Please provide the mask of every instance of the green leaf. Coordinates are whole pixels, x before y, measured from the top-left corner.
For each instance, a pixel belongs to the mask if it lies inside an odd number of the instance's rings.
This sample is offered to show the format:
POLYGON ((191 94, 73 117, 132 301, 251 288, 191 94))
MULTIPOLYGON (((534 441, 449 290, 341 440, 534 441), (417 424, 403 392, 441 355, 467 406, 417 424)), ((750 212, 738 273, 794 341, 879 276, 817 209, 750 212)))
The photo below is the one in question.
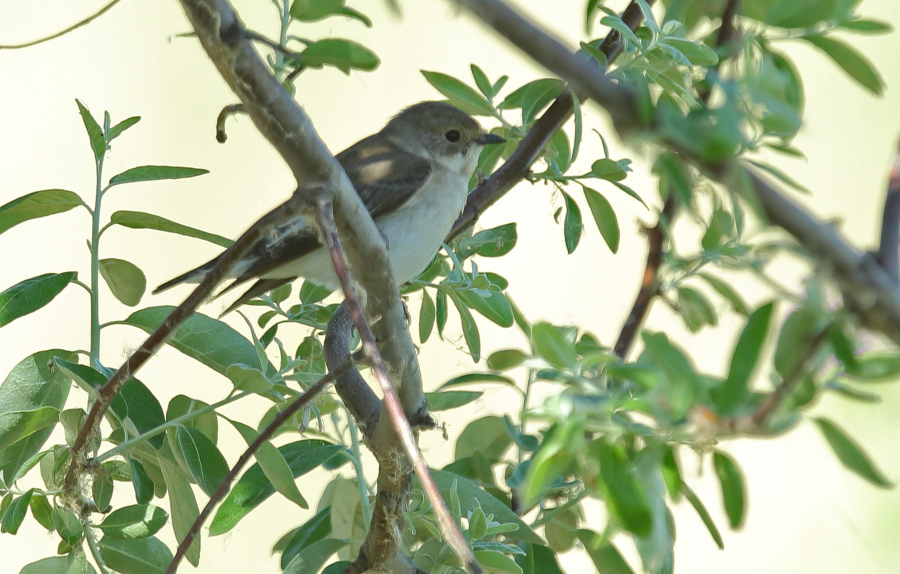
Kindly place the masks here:
POLYGON ((423 289, 422 292, 422 301, 419 315, 418 332, 420 342, 423 344, 428 340, 434 327, 435 319, 435 305, 430 295, 423 289))
POLYGON ((724 549, 724 542, 720 532, 711 516, 705 506, 699 498, 686 484, 682 483, 680 491, 685 497, 698 514, 719 549, 724 549))
POLYGON ((128 306, 136 306, 140 301, 146 289, 146 278, 143 272, 135 265, 125 260, 113 258, 99 260, 99 270, 114 296, 121 302, 128 306))
POLYGON ((481 344, 480 339, 480 334, 476 323, 467 305, 457 296, 451 296, 460 316, 461 325, 466 343, 473 361, 478 362, 480 359, 481 344))
POLYGON ((480 94, 462 81, 443 73, 421 70, 422 74, 430 84, 448 99, 449 103, 472 115, 491 116, 495 113, 492 105, 480 94))
POLYGON ((113 492, 113 481, 109 472, 101 467, 94 473, 91 490, 94 503, 101 512, 108 512, 110 509, 110 504, 113 492))
MULTIPOLYGON (((162 477, 168 491, 173 530, 176 540, 183 540, 193 523, 199 515, 199 508, 193 491, 186 475, 176 463, 158 452, 157 459, 162 477)), ((195 566, 199 564, 201 545, 201 537, 197 536, 186 553, 186 557, 191 564, 195 566)))
POLYGON ((63 540, 71 546, 78 544, 81 540, 83 536, 83 527, 78 517, 70 510, 62 507, 56 506, 53 510, 52 516, 55 528, 63 540))
POLYGON ((521 391, 510 377, 492 373, 469 373, 451 379, 442 385, 436 390, 440 391, 452 387, 476 383, 480 384, 485 382, 490 383, 502 384, 521 391))
POLYGON ((300 288, 299 295, 300 301, 305 304, 317 303, 323 300, 332 293, 332 290, 325 287, 321 287, 309 281, 304 281, 300 288))
POLYGON ((354 69, 370 71, 375 69, 380 65, 380 60, 374 53, 364 46, 351 40, 332 38, 328 38, 314 42, 302 52, 302 62, 308 67, 319 68, 327 65, 335 67, 347 74, 354 69))
POLYGON ((614 545, 610 542, 608 538, 586 529, 581 529, 577 531, 578 537, 595 566, 598 573, 607 574, 634 574, 634 572, 614 545))
POLYGON ((494 514, 493 520, 501 524, 515 524, 519 529, 503 534, 507 539, 516 540, 538 544, 545 545, 545 541, 505 504, 464 477, 450 472, 432 469, 431 473, 438 488, 445 500, 449 499, 450 492, 455 481, 460 503, 460 508, 463 515, 473 511, 480 507, 485 514, 494 514))
POLYGON ((47 498, 44 494, 34 493, 29 503, 32 513, 36 521, 49 531, 54 531, 54 526, 52 519, 52 508, 47 498))
POLYGON ((424 393, 428 402, 428 408, 430 412, 438 412, 457 408, 473 402, 482 396, 484 392, 470 391, 446 391, 440 392, 424 393))
POLYGON ((882 78, 870 61, 852 47, 840 41, 820 36, 806 36, 801 37, 824 52, 855 80, 876 95, 882 95, 885 86, 882 78))
POLYGON ((203 169, 186 167, 146 165, 133 168, 127 170, 110 178, 109 183, 109 187, 122 184, 145 181, 151 181, 169 179, 177 179, 190 178, 209 173, 209 170, 203 169))
POLYGON ((90 112, 77 98, 76 102, 85 127, 88 134, 91 147, 96 161, 99 162, 104 155, 107 149, 107 145, 101 128, 90 112))
POLYGON ((226 376, 232 381, 237 391, 248 391, 256 393, 263 393, 273 388, 273 383, 266 378, 261 371, 241 364, 235 364, 230 366, 226 370, 226 376))
POLYGON ((345 7, 340 10, 338 14, 348 17, 348 18, 357 20, 364 24, 367 28, 372 28, 373 24, 370 18, 356 10, 345 6, 345 7))
POLYGON ((502 327, 512 327, 514 320, 511 305, 506 297, 502 292, 496 291, 490 291, 486 296, 475 290, 456 291, 459 298, 469 307, 477 311, 482 315, 498 325, 502 327))
POLYGON ((281 562, 282 569, 286 568, 292 559, 298 555, 300 551, 331 534, 332 529, 331 518, 331 506, 329 505, 320 510, 304 524, 295 530, 287 541, 282 553, 281 562))
POLYGON ((133 116, 122 121, 110 128, 107 137, 108 141, 110 142, 120 136, 123 132, 139 122, 141 118, 138 116, 133 116))
POLYGON ((818 315, 814 310, 804 307, 796 310, 786 319, 779 334, 774 357, 774 366, 777 373, 783 378, 788 378, 795 375, 795 371, 809 355, 815 336, 815 330, 818 320, 818 315))
POLYGON ((570 195, 562 190, 562 192, 565 202, 566 211, 564 221, 564 239, 567 251, 570 255, 576 249, 581 239, 584 227, 580 208, 570 195))
POLYGON ((0 207, 0 234, 23 222, 30 220, 68 211, 83 204, 81 198, 73 192, 60 189, 48 189, 30 193, 13 200, 0 207))
POLYGON ((506 555, 499 552, 488 550, 476 550, 474 553, 476 559, 486 574, 522 574, 523 570, 513 559, 506 555))
POLYGON ((207 241, 226 248, 234 242, 224 237, 181 224, 156 215, 142 212, 121 210, 111 214, 110 223, 133 229, 148 229, 177 234, 207 241))
POLYGON ((42 429, 54 426, 59 420, 60 411, 53 407, 46 406, 30 411, 16 411, 0 413, 0 450, 4 449, 16 442, 42 429))
POLYGON ((845 364, 846 373, 855 380, 863 382, 891 382, 900 378, 900 354, 880 352, 876 351, 856 358, 853 364, 845 364))
POLYGON ((887 33, 893 30, 893 26, 886 22, 874 20, 862 19, 858 19, 838 24, 838 27, 862 34, 878 34, 887 33))
POLYGON ((487 76, 480 67, 473 63, 470 66, 471 71, 476 84, 484 96, 489 99, 493 97, 495 92, 491 83, 487 76))
POLYGON ((509 94, 500 107, 505 109, 522 108, 523 125, 527 126, 531 124, 536 114, 548 104, 559 96, 565 88, 565 84, 562 80, 554 78, 545 78, 528 83, 509 94))
POLYGON ((291 17, 303 22, 314 22, 339 13, 344 6, 345 0, 294 0, 290 8, 290 13, 291 17))
POLYGON ((513 442, 502 419, 491 415, 470 422, 457 439, 454 458, 458 460, 469 457, 477 453, 492 461, 500 460, 513 442))
POLYGON ((670 408, 674 409, 676 415, 683 416, 691 406, 695 390, 701 387, 699 377, 686 355, 677 346, 673 345, 663 333, 654 333, 642 332, 642 338, 648 355, 652 362, 660 367, 665 374, 672 388, 667 394, 670 408))
POLYGON ((892 483, 876 468, 862 448, 858 445, 838 427, 825 418, 813 418, 815 422, 836 454, 841 463, 847 468, 877 486, 887 488, 894 487, 892 483))
POLYGON ((737 313, 744 315, 750 315, 750 309, 742 297, 731 285, 716 277, 705 273, 699 273, 699 276, 705 280, 711 287, 726 299, 737 313))
POLYGON ((688 287, 679 287, 676 289, 678 296, 677 309, 680 313, 686 325, 691 332, 697 332, 705 326, 710 325, 715 326, 718 322, 715 310, 703 294, 696 290, 688 287))
POLYGON ((680 38, 669 37, 665 41, 665 43, 681 52, 690 62, 693 66, 704 67, 715 66, 719 61, 719 57, 713 49, 704 44, 680 38))
POLYGON ((159 531, 168 521, 169 515, 164 509, 151 505, 133 505, 117 509, 107 516, 97 527, 101 529, 108 538, 126 540, 144 538, 152 535, 159 531))
POLYGON ((620 235, 620 230, 616 215, 607 199, 597 191, 585 186, 582 186, 587 201, 596 224, 603 238, 612 252, 616 253, 619 247, 620 235))
MULTIPOLYGON (((218 372, 224 375, 228 367, 238 363, 246 365, 258 364, 259 357, 253 344, 227 324, 199 313, 195 313, 181 325, 168 341, 169 345, 218 372)), ((123 321, 150 334, 157 329, 174 309, 171 305, 147 308, 137 311, 123 321)), ((270 363, 266 368, 266 373, 272 373, 276 370, 270 363)))
POLYGON ((547 323, 534 324, 532 331, 532 337, 535 353, 543 358, 553 365, 561 368, 568 369, 574 368, 576 361, 576 355, 573 342, 569 341, 559 329, 547 323))
POLYGON ((460 245, 463 257, 470 252, 486 257, 500 257, 510 252, 515 246, 518 239, 516 222, 513 222, 477 232, 472 237, 461 240, 460 245))
POLYGON ((834 17, 838 0, 777 0, 768 9, 764 22, 773 26, 778 26, 786 28, 807 28, 834 17))
POLYGON ((4 326, 16 319, 36 311, 49 303, 78 275, 74 271, 56 274, 43 274, 21 282, 0 293, 0 327, 4 326))
MULTIPOLYGON (((254 464, 238 481, 218 510, 210 526, 210 536, 221 535, 230 530, 247 514, 274 493, 275 489, 258 464, 254 464)), ((321 440, 303 440, 277 448, 290 466, 294 478, 303 475, 329 460, 345 448, 341 445, 331 444, 321 440)))
MULTIPOLYGON (((281 452, 269 441, 264 441, 254 455, 262 471, 277 491, 302 508, 307 509, 309 505, 300 492, 296 484, 290 467, 281 452)), ((228 419, 249 446, 258 439, 259 433, 251 427, 240 422, 228 419)))
POLYGON ((334 554, 349 544, 349 541, 330 538, 317 541, 311 544, 299 552, 291 561, 284 570, 282 574, 309 574, 318 572, 328 559, 334 554))
POLYGON ((723 413, 729 413, 749 396, 751 378, 759 362, 760 353, 767 338, 771 316, 774 308, 774 303, 770 302, 760 307, 751 314, 733 350, 728 377, 724 383, 722 391, 722 398, 719 405, 723 413))
MULTIPOLYGON (((71 383, 70 379, 52 365, 53 357, 62 357, 74 359, 75 355, 67 351, 52 349, 36 353, 24 359, 15 366, 0 386, 0 413, 31 411, 46 407, 58 410, 62 409, 68 396, 71 383)), ((14 443, 10 446, 0 451, 0 470, 7 479, 17 475, 18 471, 32 456, 36 454, 52 432, 52 427, 46 427, 14 443)), ((0 440, 5 440, 5 435, 0 434, 0 440)))
MULTIPOLYGON (((536 502, 547 493, 549 488, 559 485, 564 474, 567 474, 583 445, 583 439, 579 436, 583 431, 583 423, 576 417, 568 417, 553 424, 528 463, 527 468, 521 481, 508 479, 515 490, 520 492, 524 507, 528 507, 536 502)), ((526 466, 520 464, 520 469, 526 466)))
POLYGON ((590 455, 595 458, 599 464, 601 477, 603 481, 606 504, 613 515, 617 517, 626 530, 642 538, 650 535, 652 527, 652 514, 649 498, 641 482, 632 468, 632 464, 624 448, 614 444, 608 444, 602 440, 595 440, 590 448, 590 455))
POLYGON ((135 499, 140 504, 146 504, 153 498, 155 486, 152 480, 141 463, 133 459, 129 459, 129 462, 132 475, 132 483, 135 493, 135 499))
POLYGON ((101 556, 110 568, 122 574, 164 574, 173 557, 172 553, 165 544, 153 536, 136 540, 122 540, 105 537, 99 543, 101 556))
POLYGON ((176 428, 177 441, 180 451, 191 473, 198 485, 208 496, 212 496, 222 483, 229 470, 227 462, 214 443, 205 435, 197 429, 179 424, 176 428))
POLYGON ((15 496, 3 514, 0 524, 0 531, 15 535, 20 527, 29 508, 30 500, 37 489, 30 489, 20 496, 15 496))
POLYGON ((731 528, 736 529, 740 528, 746 516, 746 492, 744 484, 743 474, 732 457, 720 451, 715 451, 713 458, 715 472, 721 486, 723 503, 731 528))
POLYGON ((493 370, 506 370, 520 366, 529 356, 517 349, 506 349, 504 350, 499 350, 493 353, 488 357, 487 362, 488 367, 493 370))
POLYGON ((86 561, 84 552, 79 550, 74 556, 71 566, 69 558, 65 556, 56 556, 42 559, 24 566, 18 574, 96 574, 96 571, 92 565, 86 561))

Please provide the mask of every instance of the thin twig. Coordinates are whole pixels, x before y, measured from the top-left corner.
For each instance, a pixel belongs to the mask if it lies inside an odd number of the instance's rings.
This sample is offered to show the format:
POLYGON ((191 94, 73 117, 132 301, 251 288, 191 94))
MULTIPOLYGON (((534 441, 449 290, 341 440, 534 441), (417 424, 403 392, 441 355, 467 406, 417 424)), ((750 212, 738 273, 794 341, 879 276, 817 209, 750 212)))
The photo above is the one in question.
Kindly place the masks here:
MULTIPOLYGON (((526 176, 531 166, 540 156, 544 148, 553 136, 570 118, 574 109, 574 103, 571 91, 567 89, 561 94, 532 126, 507 161, 490 176, 469 193, 466 205, 447 237, 447 242, 476 222, 482 212, 494 204, 526 176)), ((600 49, 606 56, 609 63, 613 62, 621 53, 623 46, 620 33, 614 30, 609 33, 601 44, 600 49)), ((644 16, 636 0, 632 0, 620 17, 633 31, 639 26, 644 16)), ((652 5, 655 0, 648 0, 648 4, 652 5)))
MULTIPOLYGON (((623 325, 613 351, 618 357, 625 359, 631 350, 637 335, 646 318, 651 304, 659 292, 659 272, 665 257, 664 247, 666 236, 664 226, 669 226, 674 220, 678 207, 675 195, 670 192, 656 225, 647 231, 648 245, 648 254, 641 286, 631 310, 623 325)), ((741 0, 729 0, 723 11, 722 22, 716 38, 716 48, 720 48, 731 43, 735 30, 735 20, 741 0)), ((706 104, 711 96, 711 86, 707 86, 700 95, 701 101, 706 104)), ((721 60, 707 74, 708 80, 719 71, 721 60)))
POLYGON ((220 143, 225 143, 227 140, 227 134, 225 128, 225 124, 228 118, 239 113, 246 113, 246 109, 242 103, 226 105, 219 114, 216 123, 216 140, 220 143))
POLYGON ((97 432, 102 417, 119 391, 167 341, 174 333, 209 297, 217 285, 222 281, 233 266, 273 229, 292 218, 300 215, 305 202, 301 193, 295 193, 291 198, 262 217, 223 253, 220 260, 191 294, 164 321, 126 361, 97 393, 97 398, 86 418, 72 447, 71 461, 64 481, 64 490, 72 501, 80 502, 81 494, 77 492, 77 481, 86 463, 85 450, 89 438, 97 432))
POLYGON ((352 362, 347 362, 340 368, 326 374, 301 395, 292 401, 290 405, 276 416, 247 448, 222 481, 181 541, 171 562, 166 570, 166 574, 175 574, 179 564, 199 533, 203 524, 210 515, 215 507, 227 494, 233 482, 239 473, 264 443, 270 439, 278 429, 325 388, 335 377, 353 367, 352 362))
POLYGON ((17 49, 24 48, 40 44, 62 36, 91 22, 105 13, 118 3, 121 0, 113 0, 98 11, 73 25, 59 32, 53 34, 49 36, 19 44, 4 45, 0 45, 0 50, 5 49, 17 49))
POLYGON ((364 351, 371 363, 374 374, 380 385, 384 396, 384 402, 401 443, 434 509, 442 535, 459 557, 468 572, 475 574, 483 572, 443 500, 417 445, 414 434, 408 422, 399 398, 393 386, 361 307, 354 294, 333 216, 331 200, 318 199, 318 219, 323 236, 330 252, 335 271, 340 280, 341 286, 364 351))

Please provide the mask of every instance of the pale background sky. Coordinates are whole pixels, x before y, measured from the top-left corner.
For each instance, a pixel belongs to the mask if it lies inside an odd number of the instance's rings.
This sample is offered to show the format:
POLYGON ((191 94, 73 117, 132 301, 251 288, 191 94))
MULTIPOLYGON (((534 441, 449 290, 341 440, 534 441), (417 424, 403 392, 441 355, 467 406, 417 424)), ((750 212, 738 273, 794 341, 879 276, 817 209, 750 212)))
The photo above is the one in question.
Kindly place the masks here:
MULTIPOLYGON (((0 52, 0 205, 33 190, 64 187, 90 199, 94 185, 91 155, 74 99, 82 100, 98 118, 106 108, 115 122, 136 114, 144 119, 116 142, 105 166, 108 176, 140 164, 171 164, 207 168, 212 173, 194 180, 139 184, 116 189, 107 196, 103 211, 144 210, 232 238, 293 190, 290 173, 245 117, 228 123, 228 144, 214 142, 214 119, 222 106, 236 102, 194 39, 174 37, 189 30, 178 3, 125 0, 102 18, 60 39, 24 50, 0 52)), ((683 468, 723 531, 727 549, 719 552, 688 505, 677 505, 676 573, 887 573, 900 571, 899 492, 876 489, 842 469, 812 425, 805 423, 788 435, 771 441, 737 440, 722 444, 744 466, 750 498, 749 515, 742 533, 728 532, 714 481, 686 456, 683 468)), ((507 73, 513 88, 545 73, 445 1, 405 1, 402 20, 386 14, 381 1, 349 3, 374 19, 375 29, 335 18, 301 31, 306 37, 353 37, 373 49, 383 60, 377 73, 309 72, 298 83, 298 99, 334 152, 377 130, 404 105, 439 97, 417 70, 435 70, 468 79, 469 63, 477 61, 492 79, 507 73)), ((804 44, 784 43, 804 75, 809 119, 796 142, 809 161, 777 159, 778 164, 815 193, 798 199, 837 224, 860 247, 874 246, 887 170, 900 129, 900 35, 850 38, 880 69, 889 87, 883 98, 873 98, 824 57, 804 44)), ((521 241, 508 258, 483 262, 483 268, 506 275, 516 300, 532 319, 579 324, 612 345, 640 281, 646 246, 635 221, 652 219, 638 204, 611 188, 604 189, 616 209, 624 233, 618 255, 610 254, 591 225, 575 255, 567 257, 548 187, 522 185, 483 217, 485 228, 516 220, 521 241)), ((22 225, 0 236, 0 290, 37 274, 77 270, 87 280, 89 219, 83 209, 22 225)), ((199 573, 279 572, 269 548, 278 537, 311 516, 276 495, 225 536, 205 540, 199 573)), ((88 300, 83 290, 72 287, 39 312, 0 329, 0 376, 33 351, 88 346, 88 300)), ((105 235, 101 256, 126 258, 142 267, 151 287, 217 254, 212 244, 166 234, 117 228, 105 235)), ((883 384, 886 401, 873 407, 828 398, 816 408, 852 432, 892 480, 900 479, 897 388, 883 384)), ((21 42, 55 32, 101 7, 97 0, 27 2, 0 0, 0 44, 21 42)), ((230 383, 168 348, 141 372, 163 404, 181 391, 211 402, 225 395, 230 383)), ((656 307, 649 326, 670 331, 693 350, 699 368, 721 374, 727 363, 738 322, 725 311, 722 329, 690 337, 664 308, 656 307)), ((18 536, 0 535, 1 571, 10 573, 54 552, 58 541, 29 517, 18 536)), ((574 47, 583 30, 583 0, 520 1, 516 3, 574 47)), ((429 390, 474 366, 452 343, 429 344, 419 356, 429 390)), ((655 184, 640 156, 612 136, 603 111, 588 105, 589 121, 611 140, 613 158, 636 157, 637 169, 627 182, 649 200, 656 198, 655 184)), ((144 335, 125 326, 104 330, 102 359, 113 368, 144 335)), ((438 468, 448 461, 464 418, 448 415, 450 443, 433 432, 422 439, 427 459, 438 468)), ((249 27, 274 35, 276 20, 270 1, 240 0, 235 5, 249 27)), ((485 352, 522 343, 517 331, 500 329, 481 319, 485 352)), ((900 25, 900 5, 894 0, 866 0, 861 13, 900 25)), ((314 500, 330 474, 317 471, 299 483, 305 497, 314 500)), ((474 407, 479 416, 493 412, 510 398, 490 390, 474 407)), ((125 317, 132 311, 104 294, 102 321, 125 317)), ((141 306, 179 303, 187 288, 144 299, 141 306)), ((224 450, 233 462, 243 442, 223 425, 224 450)), ((808 270, 785 263, 779 273, 786 284, 803 277, 808 270)), ((581 155, 584 168, 599 153, 596 139, 587 137, 581 155)), ((567 572, 589 572, 593 567, 567 556, 567 572)), ((116 483, 122 506, 131 495, 130 486, 116 483)), ((204 312, 217 315, 223 303, 213 301, 204 312)), ((168 529, 162 539, 175 546, 168 529)), ((242 330, 238 316, 228 320, 242 330)))

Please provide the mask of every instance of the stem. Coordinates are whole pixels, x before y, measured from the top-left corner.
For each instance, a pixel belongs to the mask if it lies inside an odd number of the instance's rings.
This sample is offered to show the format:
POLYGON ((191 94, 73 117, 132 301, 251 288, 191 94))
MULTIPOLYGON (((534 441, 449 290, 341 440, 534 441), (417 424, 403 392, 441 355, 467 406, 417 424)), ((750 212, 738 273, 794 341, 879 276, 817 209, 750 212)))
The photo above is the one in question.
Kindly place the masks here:
POLYGON ((94 207, 92 213, 91 258, 91 282, 90 287, 91 305, 90 354, 90 362, 92 366, 99 364, 100 339, 99 306, 99 250, 100 228, 100 210, 103 193, 101 185, 103 164, 106 155, 102 155, 96 162, 96 186, 94 207))
MULTIPOLYGON (((523 396, 522 407, 520 413, 520 433, 524 435, 526 428, 526 421, 525 414, 528 408, 532 387, 535 380, 535 375, 534 371, 529 369, 526 381, 525 391, 523 396)), ((519 464, 521 464, 523 459, 522 458, 523 454, 521 448, 518 448, 518 454, 519 464)))
POLYGON ((372 515, 367 483, 365 477, 361 459, 361 454, 358 429, 353 418, 347 410, 348 426, 351 438, 351 449, 353 453, 353 462, 357 476, 357 480, 360 493, 360 498, 363 512, 366 525, 370 524, 372 515))
POLYGON ((155 428, 132 439, 123 442, 106 452, 95 457, 96 463, 100 463, 117 454, 124 450, 127 450, 152 438, 170 428, 191 420, 199 416, 215 410, 222 406, 229 404, 252 393, 251 391, 243 391, 243 392, 231 395, 220 401, 198 409, 164 423, 155 428))
POLYGON ((100 570, 101 574, 112 574, 103 559, 96 541, 90 522, 86 520, 83 523, 84 532, 91 554, 100 570))

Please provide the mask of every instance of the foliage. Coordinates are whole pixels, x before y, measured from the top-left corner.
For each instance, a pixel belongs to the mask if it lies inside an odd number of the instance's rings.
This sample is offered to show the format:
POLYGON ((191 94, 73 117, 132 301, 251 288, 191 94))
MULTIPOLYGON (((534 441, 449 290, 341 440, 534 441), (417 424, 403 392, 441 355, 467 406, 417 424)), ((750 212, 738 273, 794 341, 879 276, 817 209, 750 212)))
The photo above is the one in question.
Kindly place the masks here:
MULTIPOLYGON (((718 444, 738 432, 768 437, 789 431, 808 418, 809 407, 824 393, 871 401, 866 385, 900 376, 900 355, 891 349, 861 353, 852 313, 836 302, 838 289, 824 274, 810 278, 802 295, 775 291, 773 299, 752 309, 726 277, 742 270, 766 277, 768 263, 780 253, 806 254, 800 245, 767 239, 748 190, 721 188, 673 152, 657 153, 658 196, 628 184, 632 160, 613 154, 603 136, 587 127, 577 99, 572 124, 552 137, 530 179, 547 186, 568 254, 579 248, 584 233, 598 233, 611 253, 618 250, 623 228, 607 196, 623 192, 647 208, 674 197, 683 214, 705 229, 698 245, 671 242, 657 279, 659 300, 677 313, 692 333, 718 325, 722 303, 745 320, 725 374, 701 373, 684 347, 665 333, 642 332, 642 350, 634 360, 617 356, 584 326, 531 322, 508 295, 516 287, 487 267, 516 248, 516 223, 465 233, 452 241, 402 293, 421 297, 416 330, 421 343, 446 336, 451 306, 459 316, 465 349, 481 368, 449 381, 428 397, 431 411, 465 407, 483 395, 469 386, 499 385, 519 391, 521 406, 470 421, 456 444, 454 461, 434 474, 439 489, 484 570, 497 573, 561 572, 556 555, 579 546, 600 572, 673 572, 674 532, 669 505, 685 497, 721 547, 720 529, 681 471, 681 457, 691 449, 706 459, 720 486, 728 528, 739 529, 746 518, 748 493, 739 462, 718 444), (478 324, 484 320, 521 331, 530 344, 483 355, 478 324), (579 153, 583 138, 597 136, 603 143, 604 157, 582 158, 579 153), (552 384, 557 391, 541 405, 529 399, 535 382, 552 384), (587 519, 583 504, 602 500, 607 520, 587 519), (642 563, 631 565, 617 548, 630 537, 642 563)), ((230 240, 153 214, 125 210, 101 218, 104 195, 117 185, 200 176, 202 169, 147 164, 104 179, 103 162, 113 142, 139 121, 138 116, 113 124, 108 112, 99 120, 79 101, 97 176, 92 206, 79 193, 56 188, 29 193, 0 207, 0 233, 28 221, 81 207, 91 215, 89 280, 70 272, 47 273, 23 280, 0 293, 0 328, 47 306, 71 284, 89 291, 92 305, 88 350, 41 350, 21 360, 0 386, 0 529, 14 536, 28 515, 59 536, 58 555, 27 565, 22 573, 69 572, 164 572, 173 554, 155 534, 170 527, 180 541, 200 511, 193 484, 210 497, 231 465, 217 447, 220 422, 231 424, 249 444, 277 413, 325 373, 321 336, 336 306, 325 302, 329 292, 309 283, 282 287, 249 303, 260 308, 244 333, 206 315, 193 315, 168 344, 231 381, 212 405, 181 394, 162 406, 149 384, 133 378, 114 401, 101 436, 91 440, 94 462, 83 482, 96 508, 74 508, 61 487, 72 445, 96 392, 112 373, 99 357, 100 325, 101 277, 116 300, 138 307, 146 289, 145 275, 132 261, 100 257, 103 233, 113 225, 172 233, 227 246, 230 240), (231 420, 219 408, 250 396, 264 397, 273 405, 260 421, 231 420), (91 510, 107 512, 114 480, 133 485, 134 504, 115 509, 98 521, 91 510), (45 444, 56 426, 64 429, 65 443, 45 444)), ((801 74, 778 44, 799 40, 815 46, 864 88, 880 94, 884 84, 867 59, 835 32, 884 33, 889 26, 857 15, 857 1, 745 0, 732 46, 717 46, 715 38, 724 3, 667 1, 655 12, 642 0, 644 22, 635 32, 598 0, 590 0, 581 52, 645 95, 646 105, 664 119, 646 139, 668 139, 707 162, 738 158, 798 187, 787 175, 758 162, 753 153, 766 148, 793 155, 792 141, 802 123, 805 96, 801 74), (625 52, 609 65, 593 29, 622 34, 625 52)), ((284 572, 337 572, 356 557, 370 517, 374 486, 365 474, 355 423, 335 396, 321 396, 292 422, 299 441, 264 444, 210 521, 210 536, 226 534, 268 497, 278 494, 315 514, 275 543, 284 572), (323 469, 342 471, 318 501, 308 501, 295 479, 323 469)), ((512 88, 506 75, 492 80, 474 63, 471 81, 428 70, 421 73, 449 103, 495 122, 507 145, 485 148, 477 165, 485 175, 512 154, 539 116, 567 87, 556 78, 543 78, 512 88)), ((297 0, 283 6, 281 46, 300 53, 272 52, 273 74, 290 88, 299 73, 330 65, 345 72, 376 69, 379 57, 355 41, 331 38, 309 41, 288 34, 291 26, 342 15, 371 27, 371 20, 341 0, 297 0)), ((418 567, 433 573, 461 571, 424 496, 410 506, 403 542, 418 567)), ((856 442, 829 419, 811 418, 844 467, 878 486, 892 485, 856 442)), ((115 322, 151 332, 166 319, 170 307, 144 307, 115 322)), ((195 566, 202 558, 199 538, 186 555, 195 566)))

